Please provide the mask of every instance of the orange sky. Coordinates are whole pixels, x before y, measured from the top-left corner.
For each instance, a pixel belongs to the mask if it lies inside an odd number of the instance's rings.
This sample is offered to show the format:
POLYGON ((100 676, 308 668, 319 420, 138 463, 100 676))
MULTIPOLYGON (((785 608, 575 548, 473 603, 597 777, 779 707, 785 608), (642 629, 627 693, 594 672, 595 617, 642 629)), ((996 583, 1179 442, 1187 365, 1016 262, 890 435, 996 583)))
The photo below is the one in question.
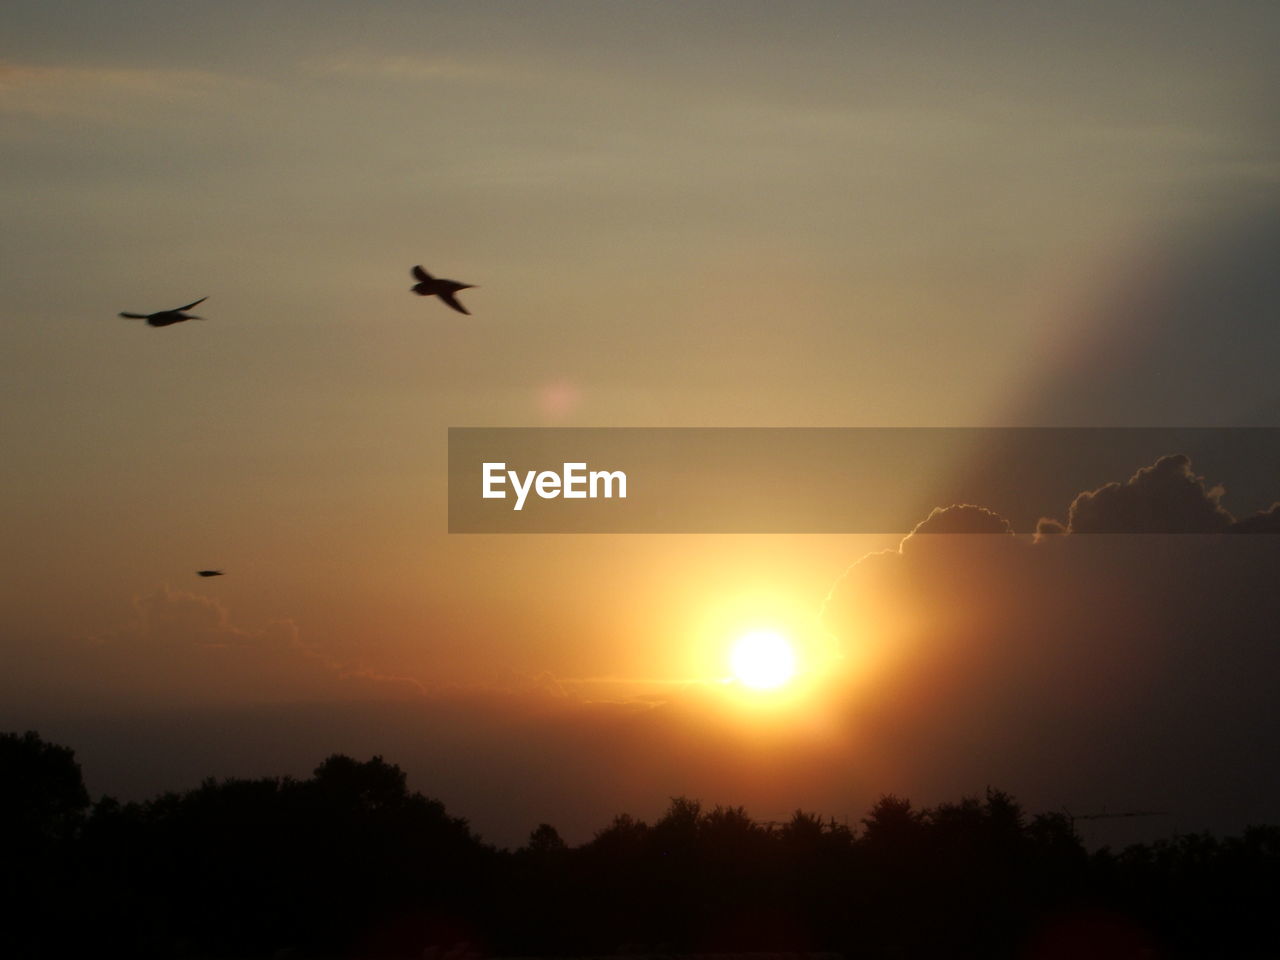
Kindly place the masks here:
MULTIPOLYGON (((1054 6, 712 2, 653 6, 549 2, 533 15, 469 4, 275 5, 10 5, 0 15, 0 219, 0 378, 6 549, 0 563, 3 723, 84 732, 67 718, 278 704, 396 702, 446 691, 518 725, 521 698, 558 690, 573 701, 660 697, 721 678, 732 637, 759 624, 786 631, 841 677, 861 651, 818 624, 822 600, 850 563, 900 537, 450 536, 445 532, 445 445, 448 426, 846 426, 1275 424, 1275 284, 1266 267, 1277 225, 1276 14, 1262 5, 1054 6), (409 294, 412 264, 470 283, 467 318, 409 294), (162 309, 206 295, 203 321, 154 330, 115 314, 162 309)), ((679 716, 713 731, 664 769, 675 717, 646 732, 644 804, 701 785, 797 784, 799 797, 835 802, 849 784, 818 773, 851 737, 817 697, 786 782, 735 748, 716 753, 716 710, 695 697, 679 716)), ((120 742, 98 742, 92 766, 103 784, 185 785, 200 775, 305 763, 320 734, 262 752, 207 754, 210 769, 187 769, 168 752, 142 780, 111 777, 120 742)), ((352 749, 417 742, 400 720, 353 721, 352 749)), ((487 804, 482 767, 425 748, 472 803, 487 804)), ((520 756, 590 757, 596 748, 549 735, 520 756)), ((856 779, 861 793, 876 790, 870 765, 856 779)))

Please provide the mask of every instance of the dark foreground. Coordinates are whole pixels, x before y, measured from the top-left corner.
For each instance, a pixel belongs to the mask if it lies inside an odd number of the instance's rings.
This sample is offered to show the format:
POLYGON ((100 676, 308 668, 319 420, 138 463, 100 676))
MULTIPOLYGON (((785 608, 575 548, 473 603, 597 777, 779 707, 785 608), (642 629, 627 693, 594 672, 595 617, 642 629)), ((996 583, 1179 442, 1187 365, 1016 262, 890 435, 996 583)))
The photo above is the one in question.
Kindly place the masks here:
POLYGON ((1150 845, 1088 853, 1064 814, 1027 815, 1003 792, 916 811, 907 800, 884 796, 856 829, 798 811, 785 825, 758 825, 742 808, 714 807, 679 797, 652 825, 621 814, 586 844, 569 848, 550 825, 540 825, 519 851, 496 850, 435 801, 407 789, 404 772, 378 758, 363 762, 332 755, 306 780, 207 781, 197 789, 124 806, 108 797, 91 804, 72 753, 29 733, 0 735, 0 954, 11 957, 418 957, 457 960, 486 956, 684 956, 696 954, 839 954, 853 960, 908 957, 1041 958, 1280 957, 1280 827, 1254 827, 1239 837, 1182 836, 1150 845))

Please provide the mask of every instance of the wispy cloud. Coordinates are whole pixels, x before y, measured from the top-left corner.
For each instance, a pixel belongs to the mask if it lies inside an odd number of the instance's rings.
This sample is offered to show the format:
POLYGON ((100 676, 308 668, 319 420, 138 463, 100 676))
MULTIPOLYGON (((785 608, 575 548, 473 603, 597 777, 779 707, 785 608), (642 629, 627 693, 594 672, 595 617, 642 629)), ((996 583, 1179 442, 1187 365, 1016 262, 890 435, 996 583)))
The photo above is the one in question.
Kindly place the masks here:
POLYGON ((450 57, 381 54, 356 50, 329 57, 309 59, 302 68, 312 74, 376 78, 417 82, 444 81, 515 81, 526 74, 508 65, 501 66, 473 59, 466 60, 450 57))
POLYGON ((0 61, 0 114, 84 118, 106 116, 116 119, 122 107, 168 103, 188 103, 228 92, 241 92, 258 82, 245 77, 205 70, 143 67, 48 65, 0 61))
POLYGON ((303 639, 293 619, 276 617, 255 628, 236 624, 225 606, 214 599, 163 585, 132 600, 132 617, 120 627, 87 639, 79 654, 102 670, 118 675, 128 695, 163 699, 172 694, 235 702, 325 698, 397 698, 422 694, 422 687, 412 679, 382 674, 365 665, 336 658, 303 639))

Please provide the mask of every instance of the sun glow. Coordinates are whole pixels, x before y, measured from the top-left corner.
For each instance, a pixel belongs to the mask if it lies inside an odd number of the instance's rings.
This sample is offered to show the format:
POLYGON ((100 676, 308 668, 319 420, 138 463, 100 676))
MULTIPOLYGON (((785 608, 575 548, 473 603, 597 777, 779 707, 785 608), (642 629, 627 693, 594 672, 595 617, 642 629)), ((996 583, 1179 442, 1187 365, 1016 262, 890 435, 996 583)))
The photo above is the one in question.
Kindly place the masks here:
POLYGON ((744 686, 759 690, 775 689, 788 683, 796 674, 796 656, 792 645, 788 639, 774 631, 758 630, 743 635, 735 642, 730 655, 730 666, 734 678, 744 686))

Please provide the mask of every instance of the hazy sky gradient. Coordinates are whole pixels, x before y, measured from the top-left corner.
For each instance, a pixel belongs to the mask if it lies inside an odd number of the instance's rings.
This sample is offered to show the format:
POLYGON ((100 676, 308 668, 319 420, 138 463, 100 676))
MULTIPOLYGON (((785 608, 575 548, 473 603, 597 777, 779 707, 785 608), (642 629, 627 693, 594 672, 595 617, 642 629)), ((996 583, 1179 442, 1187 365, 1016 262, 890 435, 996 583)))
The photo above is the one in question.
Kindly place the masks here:
POLYGON ((40 718, 91 700, 106 712, 179 703, 202 686, 152 660, 147 684, 107 681, 111 638, 135 633, 149 598, 187 595, 211 622, 317 656, 308 670, 224 677, 204 690, 206 703, 360 698, 379 676, 426 686, 507 689, 540 677, 664 683, 708 679, 727 635, 763 619, 823 644, 816 611, 845 566, 897 538, 449 537, 445 534, 445 429, 449 425, 835 426, 1276 424, 1277 286, 1265 255, 1280 223, 1280 10, 1268 3, 644 3, 555 1, 533 5, 456 3, 6 3, 0 21, 0 390, 6 549, 0 590, 7 675, 0 700, 40 702, 40 718), (410 295, 412 264, 468 283, 469 319, 410 295), (155 331, 116 312, 161 310, 207 295, 205 321, 155 331), (57 659, 84 641, 99 644, 101 674, 57 659), (197 583, 190 572, 212 565, 229 576, 197 583))

